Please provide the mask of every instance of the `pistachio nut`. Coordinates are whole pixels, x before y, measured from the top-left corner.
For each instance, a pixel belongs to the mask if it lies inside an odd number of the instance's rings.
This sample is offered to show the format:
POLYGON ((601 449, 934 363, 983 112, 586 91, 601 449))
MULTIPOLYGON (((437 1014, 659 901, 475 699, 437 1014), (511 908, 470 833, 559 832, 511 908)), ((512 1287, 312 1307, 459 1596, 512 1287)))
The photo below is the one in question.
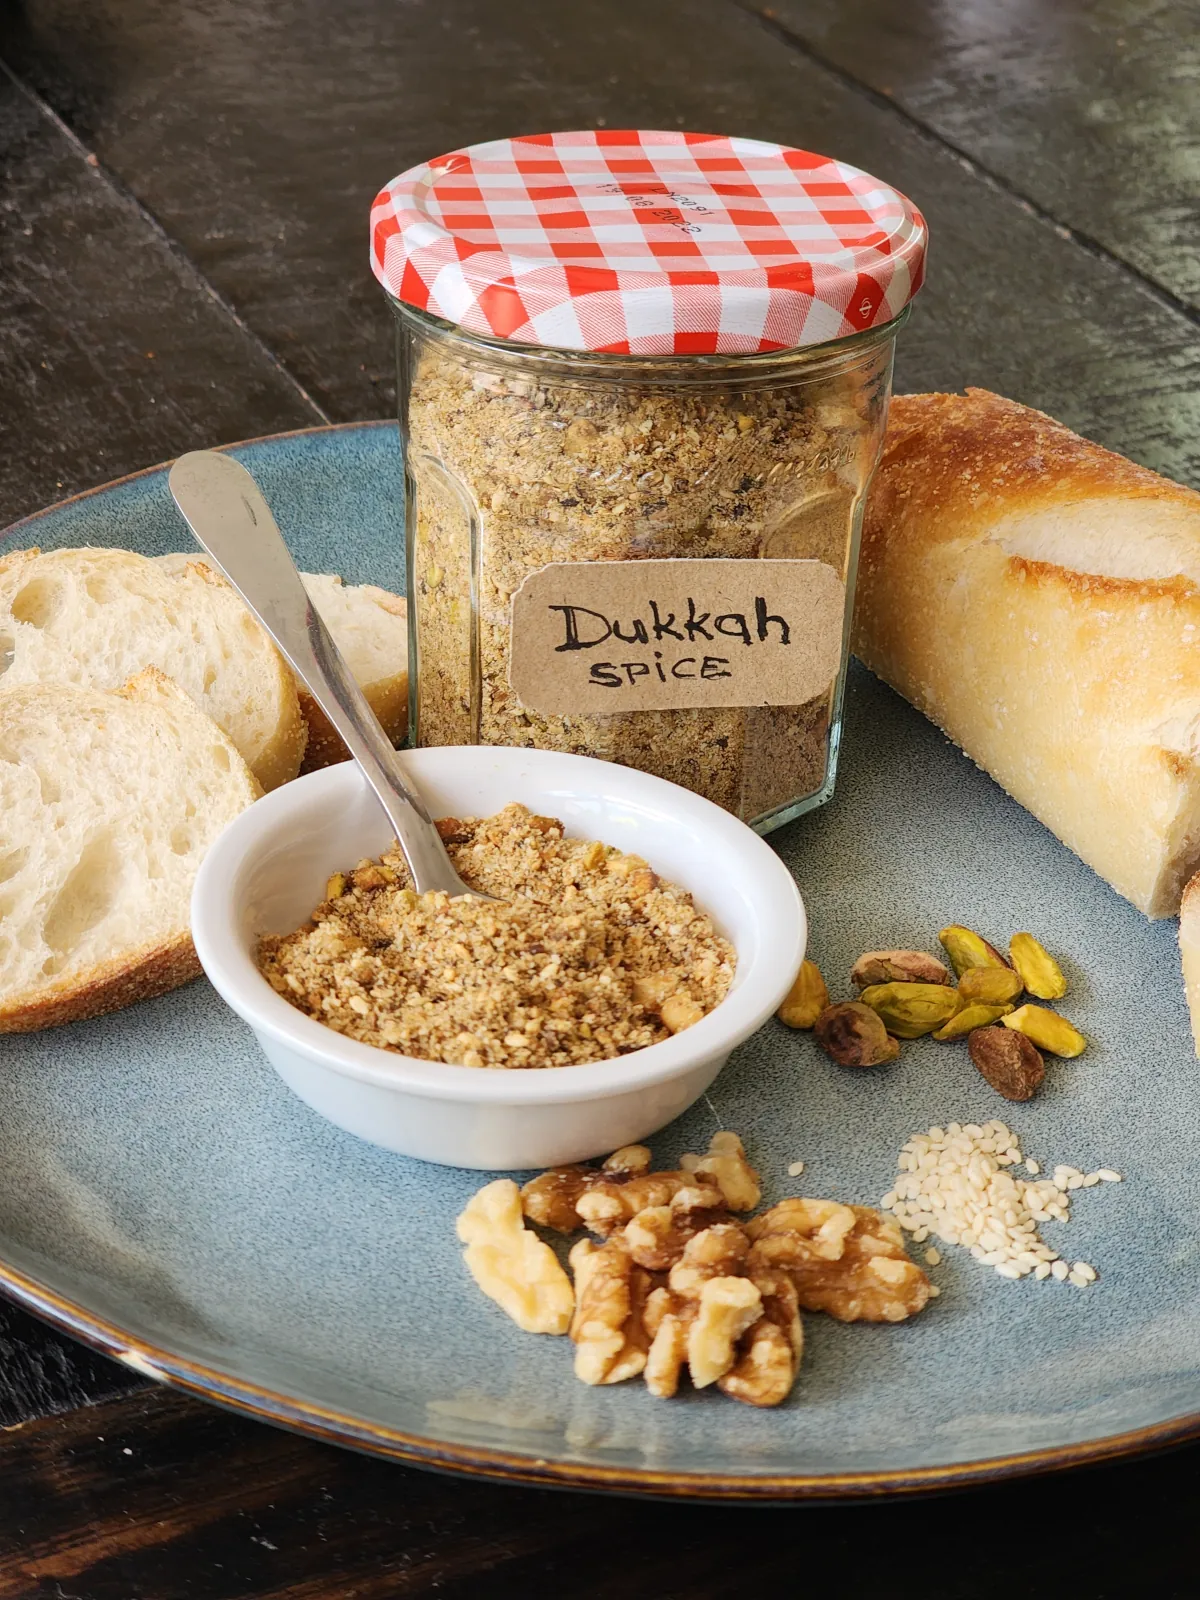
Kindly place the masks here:
POLYGON ((1086 1047, 1086 1040, 1065 1018, 1043 1006, 1026 1004, 1002 1018, 1003 1026, 1026 1036, 1041 1050, 1065 1058, 1077 1057, 1086 1047))
POLYGON ((889 1032, 903 1039, 915 1039, 931 1032, 946 1022, 960 1008, 961 998, 957 990, 951 986, 925 983, 893 982, 870 986, 862 991, 860 1000, 879 1015, 889 1032))
POLYGON ((814 1037, 831 1059, 840 1065, 850 1067, 872 1066, 893 1061, 900 1053, 899 1041, 889 1035, 880 1018, 871 1008, 859 1002, 843 1002, 827 1006, 814 1023, 814 1037))
POLYGON ((1026 990, 1039 999, 1052 1000, 1063 997, 1067 991, 1067 981, 1059 965, 1032 934, 1022 932, 1014 935, 1010 941, 1009 951, 1012 963, 1022 980, 1026 990))
POLYGON ((790 990, 775 1014, 786 1026, 796 1029, 811 1029, 820 1015, 830 1004, 829 994, 821 972, 814 962, 806 959, 802 964, 790 990))
POLYGON ((990 966, 1005 967, 1007 963, 1001 954, 987 941, 972 930, 962 925, 950 925, 940 930, 939 940, 947 952, 955 972, 960 977, 969 968, 990 966))
POLYGON ((859 957, 850 974, 851 982, 859 989, 874 985, 898 981, 920 983, 951 984, 952 975, 942 962, 923 951, 904 949, 870 951, 859 957))
POLYGON ((979 1029, 986 1027, 996 1022, 1013 1010, 1012 1005, 972 1003, 967 1005, 953 1016, 940 1028, 934 1031, 933 1036, 936 1040, 943 1041, 960 1039, 979 1029))
POLYGON ((1045 1068, 1042 1056, 1029 1037, 998 1026, 987 1026, 974 1030, 968 1037, 968 1052, 972 1061, 989 1084, 1007 1099, 1020 1102, 1031 1099, 1043 1082, 1045 1068))
POLYGON ((1020 974, 1008 967, 981 966, 968 968, 961 976, 958 989, 966 1004, 1005 1005, 1016 1000, 1024 988, 1020 974))

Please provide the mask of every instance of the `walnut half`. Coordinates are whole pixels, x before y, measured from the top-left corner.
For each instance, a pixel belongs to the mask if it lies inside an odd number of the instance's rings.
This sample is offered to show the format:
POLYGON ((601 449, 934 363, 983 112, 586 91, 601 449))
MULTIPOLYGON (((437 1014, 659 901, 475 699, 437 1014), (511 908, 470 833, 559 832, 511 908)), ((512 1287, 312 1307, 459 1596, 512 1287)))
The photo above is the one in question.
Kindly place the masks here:
POLYGON ((698 1181, 714 1181, 720 1189, 730 1210, 741 1212, 753 1210, 762 1197, 759 1175, 747 1160, 742 1142, 737 1134, 725 1130, 712 1135, 708 1153, 702 1157, 686 1154, 680 1158, 680 1166, 698 1181))
POLYGON ((653 1282, 649 1273, 636 1264, 620 1238, 611 1239, 601 1246, 583 1239, 571 1249, 569 1260, 575 1276, 576 1310, 569 1329, 576 1346, 575 1375, 589 1385, 613 1384, 637 1375, 645 1368, 650 1340, 645 1324, 646 1302, 653 1282))
POLYGON ((604 1239, 644 1209, 669 1205, 680 1189, 706 1186, 719 1192, 729 1210, 752 1210, 760 1195, 758 1175, 747 1161, 738 1135, 724 1132, 714 1135, 707 1154, 683 1156, 680 1170, 650 1171, 651 1153, 645 1146, 635 1145, 616 1151, 599 1169, 577 1165, 555 1168, 528 1182, 521 1191, 525 1212, 532 1221, 565 1233, 584 1227, 604 1239))
POLYGON ((745 1333, 739 1343, 734 1363, 718 1381, 720 1391, 739 1401, 764 1408, 779 1404, 786 1398, 794 1384, 803 1354, 803 1333, 796 1288, 786 1273, 759 1270, 753 1274, 752 1280, 761 1297, 762 1315, 745 1333))
POLYGON ((782 1201, 745 1225, 751 1242, 749 1269, 768 1268, 784 1271, 795 1286, 801 1309, 825 1312, 842 1321, 899 1322, 921 1310, 929 1300, 930 1282, 925 1272, 909 1259, 898 1223, 873 1208, 800 1198, 782 1201))
POLYGON ((567 1333, 575 1303, 571 1284, 550 1247, 524 1226, 519 1187, 510 1179, 498 1179, 474 1194, 457 1220, 458 1237, 466 1246, 463 1258, 477 1285, 525 1331, 552 1334, 567 1333))

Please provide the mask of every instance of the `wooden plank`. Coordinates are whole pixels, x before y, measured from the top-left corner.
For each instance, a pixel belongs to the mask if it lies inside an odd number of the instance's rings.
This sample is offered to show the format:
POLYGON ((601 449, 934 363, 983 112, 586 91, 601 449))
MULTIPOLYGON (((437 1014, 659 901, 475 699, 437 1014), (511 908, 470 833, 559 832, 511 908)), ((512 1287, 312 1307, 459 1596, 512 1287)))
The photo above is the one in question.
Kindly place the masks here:
POLYGON ((772 1514, 756 1508, 679 1505, 526 1489, 425 1474, 310 1442, 158 1390, 137 1397, 24 1426, 0 1441, 0 1600, 232 1600, 233 1596, 296 1600, 378 1600, 427 1595, 443 1600, 492 1600, 560 1595, 578 1600, 740 1600, 755 1594, 792 1594, 833 1578, 833 1593, 919 1600, 1017 1600, 1045 1593, 1048 1577, 1077 1596, 1184 1595, 1194 1592, 1194 1567, 1184 1539, 1140 1538, 1129 1529, 1131 1506, 1169 1506, 1172 1524, 1185 1529, 1200 1508, 1197 1450, 1085 1473, 1007 1484, 932 1507, 885 1500, 846 1511, 830 1507, 772 1514))
POLYGON ((50 501, 195 447, 320 422, 321 416, 296 383, 219 302, 131 200, 118 192, 50 116, 0 71, 0 145, 6 156, 6 181, 0 219, 0 527, 50 501))
POLYGON ((3 1430, 35 1417, 43 1417, 145 1388, 145 1381, 121 1365, 95 1353, 7 1303, 0 1301, 0 1452, 3 1447, 3 1430))
POLYGON ((1111 261, 1098 258, 978 173, 901 111, 871 97, 725 0, 578 0, 549 12, 543 0, 414 0, 402 6, 363 0, 337 8, 296 7, 283 19, 271 0, 214 0, 200 8, 148 0, 28 0, 23 22, 0 25, 0 50, 53 101, 332 415, 387 414, 390 337, 387 314, 366 264, 366 212, 375 187, 411 162, 468 141, 519 130, 595 124, 714 128, 798 143, 836 153, 901 185, 928 211, 934 235, 930 282, 902 344, 899 381, 908 388, 990 387, 1040 407, 1108 445, 1184 480, 1200 481, 1200 330, 1111 261))
POLYGON ((821 58, 894 100, 913 117, 1059 219, 1122 259, 1194 308, 1200 305, 1200 9, 1195 0, 1161 0, 1151 7, 1138 0, 1029 4, 1027 0, 906 0, 772 0, 769 8, 754 0, 821 58))

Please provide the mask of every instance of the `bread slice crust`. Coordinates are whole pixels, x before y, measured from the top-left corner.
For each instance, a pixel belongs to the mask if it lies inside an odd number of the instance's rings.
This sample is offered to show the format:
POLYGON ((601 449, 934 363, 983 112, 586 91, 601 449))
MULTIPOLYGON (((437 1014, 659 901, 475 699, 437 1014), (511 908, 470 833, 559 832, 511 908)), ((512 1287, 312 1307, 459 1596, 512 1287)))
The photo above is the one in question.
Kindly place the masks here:
POLYGON ((139 948, 90 969, 86 977, 65 979, 0 1004, 0 1034, 33 1032, 96 1018, 148 999, 157 998, 196 979, 202 971, 190 933, 181 933, 169 940, 139 948))
MULTIPOLYGON (((385 665, 354 672, 363 693, 391 742, 398 745, 408 729, 408 705, 407 608, 405 599, 375 585, 343 586, 340 579, 303 574, 319 610, 322 610, 323 591, 331 584, 343 590, 365 618, 377 612, 376 631, 394 642, 394 657, 385 665)), ((305 773, 350 759, 346 746, 303 685, 298 685, 301 712, 308 726, 308 740, 301 769, 305 773)), ((337 642, 339 631, 336 618, 325 617, 337 642)), ((352 651, 345 652, 353 671, 357 665, 352 651)))
POLYGON ((231 740, 166 675, 150 667, 115 693, 56 685, 0 689, 0 754, 11 807, 0 821, 0 876, 9 905, 1 903, 0 934, 10 938, 0 968, 0 1033, 30 1032, 96 1017, 167 992, 195 978, 201 971, 189 931, 191 883, 204 850, 218 829, 263 792, 231 740), (77 882, 85 900, 91 888, 89 842, 101 836, 114 866, 112 904, 126 915, 114 926, 102 901, 96 918, 57 945, 48 928, 52 917, 77 882), (116 774, 100 765, 110 739, 120 763, 116 774), (56 952, 61 969, 46 975, 40 952, 56 952), (151 838, 159 855, 151 886, 141 862, 152 860, 151 838), (24 950, 21 929, 33 929, 33 954, 24 950), (73 764, 56 753, 74 747, 79 756, 73 764), (133 718, 119 710, 124 702, 142 708, 133 718), (212 814, 206 817, 197 802, 212 799, 212 814), (64 840, 75 819, 79 836, 64 840))

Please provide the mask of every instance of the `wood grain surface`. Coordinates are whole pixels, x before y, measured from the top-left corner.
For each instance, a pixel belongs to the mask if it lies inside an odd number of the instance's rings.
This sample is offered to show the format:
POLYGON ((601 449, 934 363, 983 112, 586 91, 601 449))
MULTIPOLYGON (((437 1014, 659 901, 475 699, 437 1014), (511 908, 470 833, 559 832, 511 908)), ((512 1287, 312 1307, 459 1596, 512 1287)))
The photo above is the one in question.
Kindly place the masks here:
POLYGON ((851 1600, 1014 1600, 1050 1592, 1082 1600, 1137 1595, 1162 1600, 1195 1600, 1194 1550, 1189 1540, 1130 1530, 1130 1508, 1151 1505, 1183 1529, 1200 1510, 1195 1457, 1181 1455, 1014 1484, 935 1501, 804 1508, 686 1506, 515 1488, 412 1471, 315 1444, 156 1389, 132 1400, 25 1425, 0 1444, 0 1600, 318 1600, 378 1600, 422 1596, 450 1600, 740 1600, 821 1592, 851 1600))
POLYGON ((198 273, 129 196, 121 192, 54 119, 0 69, 0 148, 5 162, 0 212, 0 527, 51 501, 202 444, 318 423, 322 415, 272 356, 249 336, 198 273))
POLYGON ((1088 4, 1041 0, 905 0, 774 0, 756 9, 778 20, 813 56, 893 100, 915 121, 1058 220, 1126 263, 1193 310, 1200 307, 1200 124, 1200 4, 1195 0, 1105 0, 1088 4))
MULTIPOLYGON (((778 139, 838 154, 900 185, 928 212, 933 235, 929 282, 900 345, 898 387, 985 385, 1047 410, 1092 437, 1185 481, 1200 482, 1200 268, 1195 243, 1200 17, 1194 0, 905 0, 569 0, 0 0, 0 525, 59 497, 196 447, 310 424, 393 412, 389 317, 367 265, 366 210, 375 188, 410 163, 473 140, 520 131, 588 125, 687 127, 778 139)), ((319 1446, 156 1390, 9 1307, 0 1310, 0 1487, 0 1600, 205 1600, 373 1596, 743 1597, 820 1586, 848 1596, 1013 1597, 1060 1589, 1084 1598, 1195 1596, 1199 1451, 930 1502, 784 1511, 649 1505, 438 1478, 319 1446)))
MULTIPOLYGON (((898 386, 915 390, 980 384, 1040 407, 1101 442, 1179 478, 1200 482, 1200 329, 1115 263, 1062 236, 1052 221, 968 168, 936 134, 850 82, 729 0, 504 0, 352 0, 284 6, 264 0, 27 0, 20 23, 0 24, 0 55, 37 88, 300 382, 336 421, 391 412, 389 315, 367 266, 366 210, 378 186, 414 161, 473 140, 524 130, 587 125, 712 128, 829 150, 901 186, 928 212, 932 233, 929 283, 899 349, 898 386)), ((1125 174, 1132 193, 1145 175, 1125 174)))

